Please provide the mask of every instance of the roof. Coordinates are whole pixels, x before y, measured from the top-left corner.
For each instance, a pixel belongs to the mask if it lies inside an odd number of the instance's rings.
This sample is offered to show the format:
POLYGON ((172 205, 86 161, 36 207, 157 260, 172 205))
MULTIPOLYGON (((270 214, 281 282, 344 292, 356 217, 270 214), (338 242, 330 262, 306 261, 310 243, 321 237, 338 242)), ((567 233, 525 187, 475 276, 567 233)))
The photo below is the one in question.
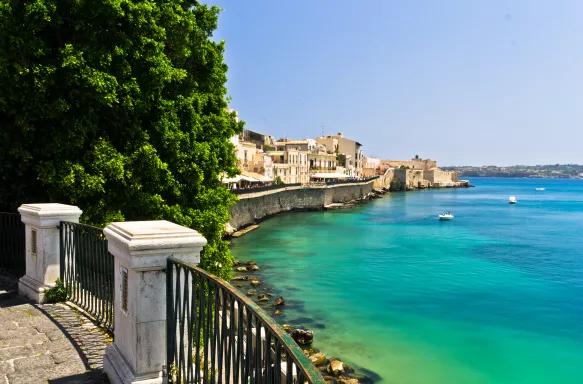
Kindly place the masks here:
POLYGON ((289 141, 278 141, 274 144, 279 145, 292 145, 305 144, 309 144, 309 141, 307 140, 291 140, 289 141))
POLYGON ((246 171, 242 171, 241 174, 242 175, 262 182, 267 181, 272 181, 272 179, 266 176, 253 172, 246 171))

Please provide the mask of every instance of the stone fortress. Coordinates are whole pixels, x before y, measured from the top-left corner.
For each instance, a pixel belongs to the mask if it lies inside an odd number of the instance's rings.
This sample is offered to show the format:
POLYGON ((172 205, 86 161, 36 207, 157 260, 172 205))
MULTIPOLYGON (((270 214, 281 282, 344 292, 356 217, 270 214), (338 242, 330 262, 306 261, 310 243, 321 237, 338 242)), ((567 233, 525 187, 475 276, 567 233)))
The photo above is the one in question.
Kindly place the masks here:
POLYGON ((444 171, 438 168, 437 161, 428 159, 415 158, 410 160, 381 160, 381 168, 387 173, 388 179, 394 180, 406 189, 440 188, 447 187, 465 187, 469 186, 469 181, 465 180, 459 180, 457 172, 451 171, 444 171))

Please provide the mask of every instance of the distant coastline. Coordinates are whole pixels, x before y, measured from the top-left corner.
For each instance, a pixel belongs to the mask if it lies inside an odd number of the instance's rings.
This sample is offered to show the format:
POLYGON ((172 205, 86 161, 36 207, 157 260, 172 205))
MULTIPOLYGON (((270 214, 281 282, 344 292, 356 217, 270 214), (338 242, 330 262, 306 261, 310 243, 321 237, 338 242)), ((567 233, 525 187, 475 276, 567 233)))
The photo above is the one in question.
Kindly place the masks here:
POLYGON ((545 178, 552 179, 583 179, 583 165, 573 164, 556 164, 554 165, 544 165, 528 166, 518 165, 506 167, 490 166, 470 166, 448 167, 441 167, 445 170, 458 172, 460 177, 488 177, 511 178, 536 178, 541 179, 545 178))

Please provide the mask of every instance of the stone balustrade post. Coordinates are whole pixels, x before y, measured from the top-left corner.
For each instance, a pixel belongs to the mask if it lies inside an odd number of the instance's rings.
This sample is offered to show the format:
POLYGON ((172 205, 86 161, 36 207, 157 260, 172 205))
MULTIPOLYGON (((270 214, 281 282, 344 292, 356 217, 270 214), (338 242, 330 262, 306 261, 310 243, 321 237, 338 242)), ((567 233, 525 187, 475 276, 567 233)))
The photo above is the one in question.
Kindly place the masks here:
POLYGON ((192 264, 199 264, 200 254, 207 240, 195 231, 167 221, 113 222, 104 231, 108 241, 108 250, 115 258, 114 343, 107 347, 104 359, 104 370, 111 382, 115 384, 122 383, 158 384, 164 382, 163 369, 166 364, 166 279, 167 258, 171 257, 192 264))
POLYGON ((61 221, 78 222, 82 211, 76 206, 52 203, 44 204, 24 204, 18 210, 21 215, 21 219, 25 226, 25 237, 26 241, 25 252, 26 274, 19 280, 19 293, 36 303, 43 303, 46 289, 53 287, 60 273, 60 248, 59 225, 61 221))

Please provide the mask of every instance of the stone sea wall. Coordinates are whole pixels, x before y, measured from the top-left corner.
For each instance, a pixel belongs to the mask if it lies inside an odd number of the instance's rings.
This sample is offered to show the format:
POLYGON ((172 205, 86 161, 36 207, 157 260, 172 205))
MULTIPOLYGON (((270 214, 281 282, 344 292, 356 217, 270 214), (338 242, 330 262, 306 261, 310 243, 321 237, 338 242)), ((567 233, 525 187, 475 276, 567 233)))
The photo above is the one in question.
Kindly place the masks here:
POLYGON ((321 210, 327 205, 335 203, 345 203, 367 197, 373 191, 373 180, 368 182, 336 185, 323 187, 292 187, 281 190, 268 191, 239 196, 239 201, 228 209, 231 217, 229 223, 232 228, 239 229, 252 224, 279 213, 297 210, 321 210))

